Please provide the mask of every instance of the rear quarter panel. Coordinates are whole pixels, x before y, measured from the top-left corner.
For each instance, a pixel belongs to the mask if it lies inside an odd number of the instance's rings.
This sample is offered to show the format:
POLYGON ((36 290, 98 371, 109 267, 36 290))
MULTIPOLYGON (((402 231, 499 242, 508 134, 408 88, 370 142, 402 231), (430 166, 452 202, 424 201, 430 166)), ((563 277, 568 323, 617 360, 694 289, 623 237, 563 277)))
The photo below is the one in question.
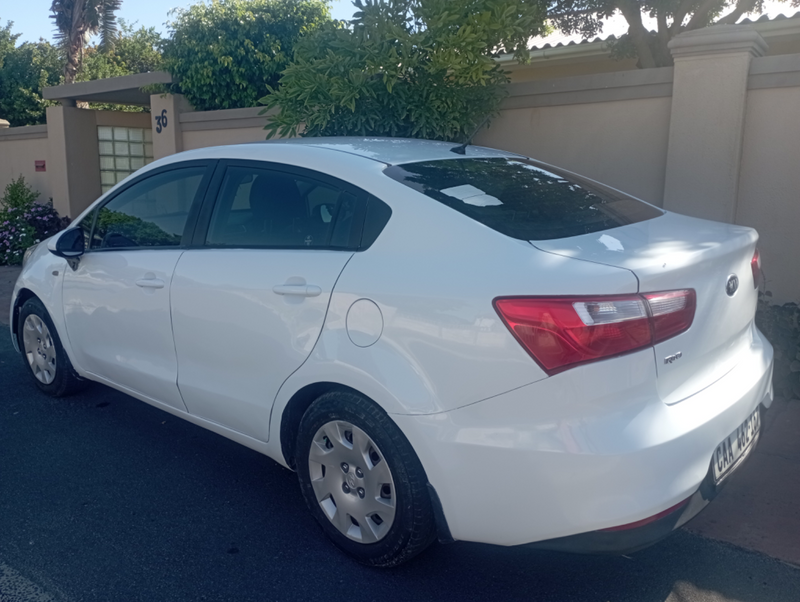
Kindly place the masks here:
POLYGON ((383 233, 368 250, 356 253, 340 276, 332 296, 323 332, 307 362, 287 380, 275 403, 279 412, 294 392, 313 382, 330 381, 348 385, 375 399, 390 414, 429 414, 461 407, 545 378, 546 374, 511 335, 493 308, 493 298, 510 295, 626 294, 637 290, 637 280, 630 271, 545 253, 527 243, 506 237, 378 173, 363 186, 391 206, 393 214, 383 233), (382 316, 382 333, 376 343, 366 347, 355 346, 348 331, 348 311, 358 299, 369 299, 377 305, 382 316))

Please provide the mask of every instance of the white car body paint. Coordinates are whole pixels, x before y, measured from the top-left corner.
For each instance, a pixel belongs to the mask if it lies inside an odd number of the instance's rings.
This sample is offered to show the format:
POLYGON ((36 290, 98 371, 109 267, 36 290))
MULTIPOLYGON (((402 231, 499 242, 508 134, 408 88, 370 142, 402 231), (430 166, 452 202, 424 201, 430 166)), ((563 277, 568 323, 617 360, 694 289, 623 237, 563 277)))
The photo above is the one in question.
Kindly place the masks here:
MULTIPOLYGON (((176 251, 174 274, 166 264, 140 267, 135 279, 150 273, 171 285, 151 292, 136 291, 145 302, 169 291, 170 333, 174 330, 177 377, 169 383, 170 366, 150 366, 124 347, 144 334, 135 326, 143 305, 111 300, 105 286, 118 286, 111 275, 80 299, 75 286, 68 287, 69 301, 62 300, 62 280, 68 263, 48 252, 57 238, 37 247, 15 285, 14 300, 24 288, 41 298, 78 373, 116 388, 285 463, 280 440, 281 417, 293 395, 307 385, 326 382, 349 386, 380 404, 409 439, 439 497, 453 537, 509 546, 627 524, 660 513, 695 492, 706 474, 715 447, 761 404, 771 404, 772 348, 753 325, 756 292, 747 278, 757 235, 749 228, 721 225, 667 213, 649 221, 567 239, 528 242, 508 238, 382 174, 386 164, 453 158, 448 145, 428 141, 344 140, 291 141, 202 149, 158 160, 131 177, 183 160, 224 158, 268 161, 318 171, 354 184, 385 202, 394 214, 370 249, 353 253, 309 251, 325 258, 311 264, 293 263, 289 251, 176 251), (686 332, 655 347, 577 367, 549 377, 509 333, 491 304, 497 296, 630 294, 678 288, 696 288, 699 301, 694 325, 686 332), (70 335, 69 321, 113 309, 132 321, 112 328, 125 342, 116 355, 127 359, 111 369, 87 354, 85 333, 70 335), (271 288, 300 280, 321 290, 293 304, 271 288), (741 289, 728 301, 723 288, 729 271, 740 274, 741 289), (258 271, 259 257, 272 253, 288 263, 258 271), (279 357, 279 371, 268 376, 269 361, 259 361, 258 353, 279 357), (347 313, 367 302, 377 308, 349 318, 347 313), (147 391, 133 376, 137 371, 155 382, 147 391)), ((511 157, 510 153, 468 146, 467 157, 511 157)))

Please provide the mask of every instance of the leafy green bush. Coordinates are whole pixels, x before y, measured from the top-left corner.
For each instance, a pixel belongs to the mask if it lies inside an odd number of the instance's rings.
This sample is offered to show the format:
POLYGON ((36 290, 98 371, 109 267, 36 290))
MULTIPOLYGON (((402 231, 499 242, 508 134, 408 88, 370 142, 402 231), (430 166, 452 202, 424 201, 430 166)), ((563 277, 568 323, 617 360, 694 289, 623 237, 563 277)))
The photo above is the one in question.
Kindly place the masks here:
POLYGON ((769 300, 770 293, 760 296, 756 318, 757 325, 774 347, 775 354, 773 383, 776 394, 789 399, 793 398, 800 399, 800 306, 796 303, 786 303, 782 305, 772 304, 769 300))
POLYGON ((171 73, 177 83, 169 89, 173 92, 182 92, 197 110, 227 109, 256 106, 257 100, 268 92, 268 85, 276 85, 280 74, 291 58, 294 43, 302 34, 329 20, 327 4, 321 0, 215 0, 209 4, 199 3, 178 11, 175 21, 170 22, 171 37, 163 43, 164 68, 171 73))
POLYGON ((283 73, 279 89, 259 101, 277 112, 268 117, 268 136, 321 135, 384 135, 462 141, 487 118, 497 113, 508 78, 494 60, 499 53, 513 52, 519 60, 528 60, 527 40, 544 30, 545 4, 538 2, 511 0, 355 0, 359 9, 347 28, 341 22, 324 26, 305 36, 297 43, 293 62, 283 73))
POLYGON ((3 196, 0 200, 0 265, 17 265, 21 263, 24 252, 29 247, 53 235, 68 225, 68 218, 60 218, 51 203, 45 204, 35 203, 39 195, 26 184, 23 175, 7 185, 3 196))
POLYGON ((7 22, 6 26, 0 28, 0 117, 9 121, 12 127, 41 124, 45 123, 45 110, 55 102, 43 100, 42 91, 44 87, 58 85, 61 81, 63 63, 57 47, 44 40, 33 43, 26 42, 16 46, 20 34, 11 33, 13 22, 7 22))

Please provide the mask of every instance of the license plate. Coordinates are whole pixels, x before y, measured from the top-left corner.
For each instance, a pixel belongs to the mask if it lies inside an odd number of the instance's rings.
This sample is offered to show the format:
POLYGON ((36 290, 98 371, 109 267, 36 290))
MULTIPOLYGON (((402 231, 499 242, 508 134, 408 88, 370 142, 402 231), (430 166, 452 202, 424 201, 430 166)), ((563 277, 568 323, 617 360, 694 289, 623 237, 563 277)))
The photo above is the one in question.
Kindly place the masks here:
POLYGON ((717 446, 712 459, 712 465, 715 481, 718 482, 731 471, 750 448, 756 439, 760 429, 760 412, 757 408, 740 426, 717 446))

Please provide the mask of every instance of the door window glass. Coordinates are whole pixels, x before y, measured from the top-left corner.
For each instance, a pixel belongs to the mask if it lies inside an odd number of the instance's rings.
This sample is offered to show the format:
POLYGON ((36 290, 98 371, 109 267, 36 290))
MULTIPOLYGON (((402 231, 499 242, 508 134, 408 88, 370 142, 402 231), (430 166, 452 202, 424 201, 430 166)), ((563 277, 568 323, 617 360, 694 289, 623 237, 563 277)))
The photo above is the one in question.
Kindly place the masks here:
POLYGON ((99 210, 94 228, 91 247, 95 249, 105 248, 159 247, 180 245, 190 208, 203 178, 206 168, 199 166, 172 170, 155 175, 133 185, 116 196, 99 210))
POLYGON ((283 172, 246 167, 232 166, 225 173, 211 221, 206 241, 208 245, 227 247, 255 246, 260 247, 346 247, 350 244, 349 227, 355 205, 355 196, 329 184, 283 172), (341 212, 340 224, 349 219, 346 228, 336 222, 341 212))

